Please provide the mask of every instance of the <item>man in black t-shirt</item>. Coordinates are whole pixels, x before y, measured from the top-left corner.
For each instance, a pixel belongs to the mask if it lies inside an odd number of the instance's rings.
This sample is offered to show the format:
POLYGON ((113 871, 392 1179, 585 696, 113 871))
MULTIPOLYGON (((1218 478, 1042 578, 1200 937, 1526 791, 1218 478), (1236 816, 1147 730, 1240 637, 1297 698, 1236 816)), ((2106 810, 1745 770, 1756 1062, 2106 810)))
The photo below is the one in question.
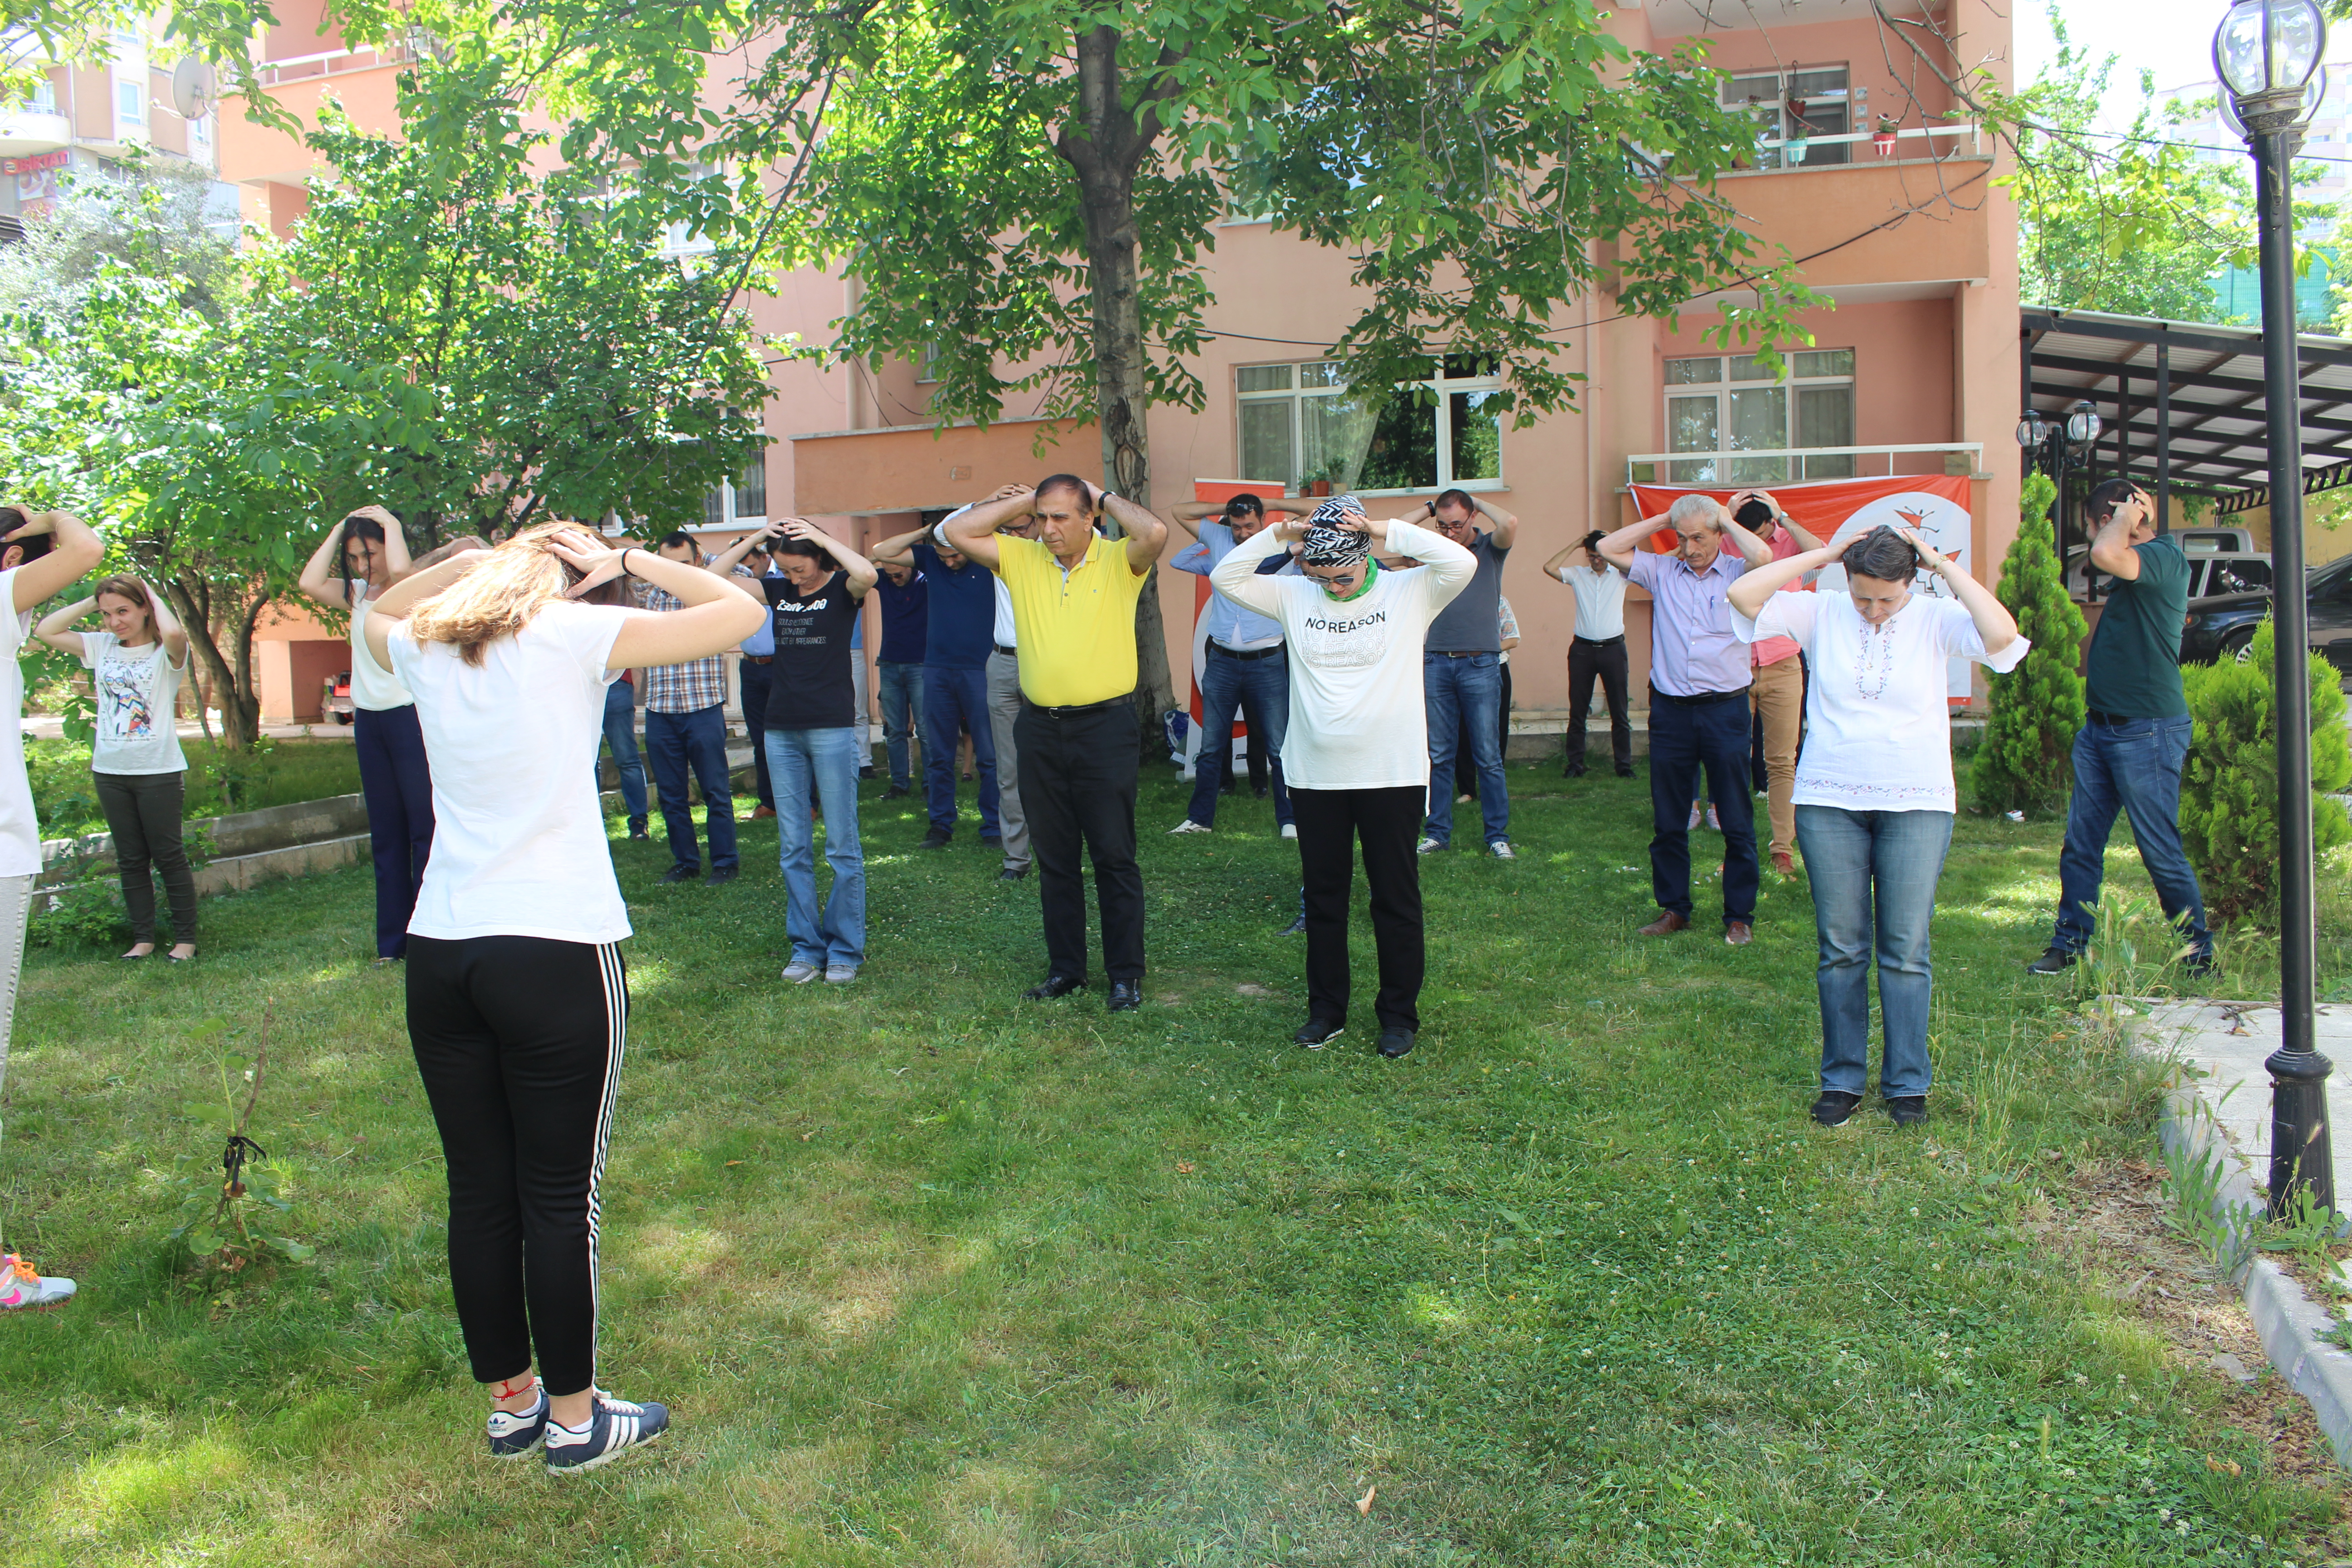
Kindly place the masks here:
POLYGON ((832 984, 854 982, 865 957, 865 878, 857 817, 858 770, 851 640, 865 596, 877 582, 877 571, 865 557, 795 517, 761 528, 713 564, 723 574, 753 543, 773 539, 770 553, 782 575, 760 580, 771 607, 775 653, 764 741, 777 801, 781 868, 787 889, 787 930, 793 952, 782 978, 799 984, 821 976, 832 984), (834 883, 820 910, 814 869, 812 805, 822 809, 834 883))

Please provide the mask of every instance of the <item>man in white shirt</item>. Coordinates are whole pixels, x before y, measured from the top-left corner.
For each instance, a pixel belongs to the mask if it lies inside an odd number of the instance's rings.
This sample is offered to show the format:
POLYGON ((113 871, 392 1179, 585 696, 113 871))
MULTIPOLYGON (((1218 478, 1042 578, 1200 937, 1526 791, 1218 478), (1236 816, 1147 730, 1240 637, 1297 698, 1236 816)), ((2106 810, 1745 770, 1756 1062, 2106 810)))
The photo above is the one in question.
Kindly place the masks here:
MULTIPOLYGON (((1017 880, 1026 876, 1032 862, 1029 831, 1018 784, 1018 749, 1014 732, 1021 704, 1017 636, 1010 594, 1001 576, 992 578, 995 611, 993 646, 986 665, 986 688, 990 726, 998 761, 998 821, 1002 837, 1002 880, 1017 880)), ((997 533, 1024 539, 1036 538, 1036 519, 1025 511, 999 524, 997 533)), ((1018 487, 1003 487, 990 499, 1000 500, 1018 487)), ((944 541, 944 521, 938 537, 944 541)))
POLYGON ((1479 562, 1463 546, 1403 521, 1370 521, 1353 496, 1319 506, 1311 522, 1288 518, 1231 552, 1210 574, 1215 592, 1282 626, 1288 648, 1289 721, 1281 755, 1298 833, 1307 942, 1308 1019, 1293 1038, 1317 1049, 1343 1032, 1349 1002, 1348 910, 1360 837, 1379 962, 1379 1051, 1391 1060, 1412 1050, 1418 1026, 1417 999, 1425 964, 1416 840, 1427 806, 1429 771, 1423 648, 1428 625, 1473 580, 1479 562), (1262 562, 1297 542, 1303 576, 1259 574, 1262 562), (1370 558, 1375 544, 1425 563, 1423 570, 1391 572, 1370 558))
POLYGON ((1627 577, 1598 549, 1604 533, 1594 530, 1546 562, 1544 574, 1572 589, 1576 603, 1575 628, 1569 656, 1570 707, 1565 750, 1565 777, 1583 777, 1586 773, 1586 723, 1596 678, 1603 688, 1611 716, 1612 750, 1616 776, 1633 777, 1627 658, 1624 638, 1623 605, 1627 577))

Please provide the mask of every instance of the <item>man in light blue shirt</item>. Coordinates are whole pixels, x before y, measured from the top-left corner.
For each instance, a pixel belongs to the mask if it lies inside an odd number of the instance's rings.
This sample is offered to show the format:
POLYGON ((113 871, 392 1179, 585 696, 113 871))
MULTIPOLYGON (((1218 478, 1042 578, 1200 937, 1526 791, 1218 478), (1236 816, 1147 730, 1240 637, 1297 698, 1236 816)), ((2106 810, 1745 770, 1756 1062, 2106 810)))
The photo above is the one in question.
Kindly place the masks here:
MULTIPOLYGON (((777 814, 764 744, 765 717, 769 707, 774 646, 772 612, 753 634, 740 644, 739 689, 740 703, 755 765, 758 805, 744 820, 772 818, 777 814)), ((781 575, 763 545, 756 545, 730 574, 753 579, 781 575)))
MULTIPOLYGON (((1215 595, 1202 612, 1207 638, 1202 678, 1202 729, 1195 757, 1195 786, 1185 818, 1171 830, 1174 835, 1213 832, 1217 802, 1230 762, 1235 712, 1246 700, 1259 729, 1250 739, 1269 759, 1272 794, 1281 837, 1296 838, 1291 805, 1280 774, 1280 752, 1287 723, 1288 678, 1283 631, 1279 624, 1215 595)), ((1195 532, 1196 542, 1168 563, 1173 568, 1205 576, 1236 547, 1265 527, 1268 510, 1306 517, 1313 509, 1276 498, 1271 504, 1245 492, 1222 503, 1186 503, 1169 513, 1180 526, 1195 532)), ((1271 556, 1259 571, 1297 571, 1288 556, 1271 556)))

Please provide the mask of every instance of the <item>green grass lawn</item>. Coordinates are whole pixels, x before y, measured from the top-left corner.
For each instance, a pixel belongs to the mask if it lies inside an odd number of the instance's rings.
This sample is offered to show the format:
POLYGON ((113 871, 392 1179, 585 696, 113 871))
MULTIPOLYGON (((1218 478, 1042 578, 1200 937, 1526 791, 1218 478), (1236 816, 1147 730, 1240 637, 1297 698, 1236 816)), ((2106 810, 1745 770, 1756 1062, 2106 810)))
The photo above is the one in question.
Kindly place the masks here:
MULTIPOLYGON (((314 740, 264 740, 253 752, 241 754, 222 742, 195 739, 183 740, 182 750, 189 764, 185 778, 184 815, 191 820, 356 793, 360 788, 355 746, 348 737, 314 740)), ((55 738, 28 741, 26 746, 27 771, 44 837, 56 838, 107 831, 89 773, 89 745, 55 738)))
MULTIPOLYGON (((1753 947, 1729 950, 1708 929, 1650 942, 1644 784, 1514 767, 1516 865, 1457 850, 1424 863, 1432 963, 1419 1050, 1399 1064, 1371 1054, 1370 937, 1360 914, 1357 1015, 1343 1047, 1310 1055, 1287 1043, 1304 1011, 1295 858, 1262 801, 1228 801, 1215 837, 1167 838, 1183 795, 1153 769, 1141 811, 1153 966, 1140 1015, 1107 1016, 1100 989, 1044 1006, 1017 994, 1043 973, 1034 884, 1001 885, 970 824, 948 851, 920 852, 921 812, 867 798, 872 961, 855 988, 787 987, 772 824, 745 833, 747 876, 730 888, 659 887, 660 845, 614 845, 633 914, 631 1050, 605 1194, 604 1383, 674 1405, 674 1433, 633 1462, 566 1482, 487 1458, 446 1281, 438 1149, 404 1039, 399 972, 373 970, 364 868, 215 901, 195 969, 37 952, 19 1003, 0 1197, 15 1241, 84 1289, 68 1310, 0 1321, 0 1500, 16 1552, 72 1564, 1705 1564, 2308 1563, 2338 1540, 2336 1497, 2280 1479, 2220 1413, 2227 1380, 2184 1363, 2107 1290, 2016 1223, 2063 1195, 2068 1171, 2152 1147, 2153 1073, 2070 1027, 2064 994, 2028 984, 2056 891, 2056 826, 1962 816, 1938 908, 1933 1120, 1897 1135, 1876 1103, 1836 1133, 1808 1122, 1819 1041, 1805 886, 1768 879, 1753 947), (265 999, 276 1018, 256 1136, 283 1164, 313 1263, 221 1294, 193 1293, 171 1271, 174 1160, 215 1158, 218 1135, 181 1110, 207 1086, 213 1018, 250 1047, 265 999)), ((2146 881, 2122 845, 2109 863, 2126 889, 2146 881)), ((2324 984, 2352 971, 2337 939, 2324 984)))

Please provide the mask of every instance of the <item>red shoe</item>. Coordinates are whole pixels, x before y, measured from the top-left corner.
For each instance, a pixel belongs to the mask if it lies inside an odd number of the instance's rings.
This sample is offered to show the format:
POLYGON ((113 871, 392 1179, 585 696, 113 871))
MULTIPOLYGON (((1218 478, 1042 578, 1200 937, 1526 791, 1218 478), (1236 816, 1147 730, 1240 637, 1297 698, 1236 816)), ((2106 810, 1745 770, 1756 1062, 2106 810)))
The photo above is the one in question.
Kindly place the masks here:
POLYGON ((1774 850, 1771 857, 1776 872, 1785 877, 1794 876, 1794 867, 1791 854, 1785 850, 1774 850))
POLYGON ((774 817, 776 814, 773 808, 763 805, 755 808, 743 821, 754 821, 774 817))

